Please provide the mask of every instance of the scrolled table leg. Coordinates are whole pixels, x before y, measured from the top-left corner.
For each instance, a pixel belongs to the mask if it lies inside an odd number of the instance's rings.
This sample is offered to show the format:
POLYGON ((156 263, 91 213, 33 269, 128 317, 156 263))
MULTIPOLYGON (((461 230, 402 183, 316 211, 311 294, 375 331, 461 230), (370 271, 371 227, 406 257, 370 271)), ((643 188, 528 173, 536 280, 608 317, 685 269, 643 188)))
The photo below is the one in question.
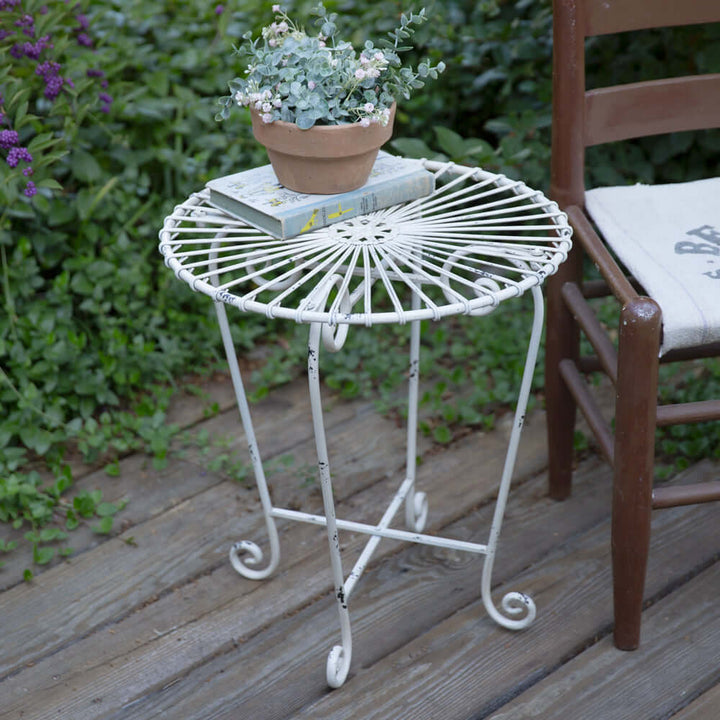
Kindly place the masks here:
POLYGON ((341 687, 347 678, 350 668, 352 653, 352 645, 349 625, 348 621, 346 630, 343 627, 343 644, 334 646, 328 655, 326 666, 326 679, 328 686, 334 689, 341 687))
POLYGON ((332 577, 341 630, 342 644, 334 647, 329 654, 326 667, 328 685, 333 688, 340 687, 345 681, 350 667, 352 642, 349 615, 336 518, 323 417, 319 379, 319 347, 323 329, 322 324, 314 323, 310 329, 308 347, 308 379, 319 472, 327 529, 332 577))
POLYGON ((265 579, 273 573, 279 562, 280 554, 278 534, 272 512, 273 508, 255 435, 253 425, 236 354, 229 327, 225 305, 216 301, 215 306, 217 317, 243 427, 245 432, 249 453, 265 520, 270 548, 270 557, 265 568, 247 567, 263 563, 264 553, 256 543, 249 541, 240 541, 233 544, 229 553, 230 561, 237 572, 250 579, 265 579), (241 556, 246 554, 251 556, 245 560, 241 556))
POLYGON ((536 605, 529 596, 520 592, 509 592, 503 598, 501 604, 502 612, 498 611, 491 598, 491 580, 495 555, 515 463, 520 436, 524 421, 543 325, 543 301, 540 287, 532 287, 534 306, 534 318, 522 380, 504 467, 494 513, 483 571, 481 588, 482 600, 489 615, 499 624, 509 629, 518 630, 527 627, 536 617, 536 605))
POLYGON ((277 535, 274 531, 270 533, 271 556, 267 566, 262 569, 256 569, 247 565, 260 565, 264 560, 264 554, 261 548, 254 542, 245 540, 236 542, 230 547, 229 556, 233 568, 240 574, 250 579, 263 579, 269 576, 276 568, 279 557, 279 551, 277 535), (244 554, 250 557, 243 558, 244 554))

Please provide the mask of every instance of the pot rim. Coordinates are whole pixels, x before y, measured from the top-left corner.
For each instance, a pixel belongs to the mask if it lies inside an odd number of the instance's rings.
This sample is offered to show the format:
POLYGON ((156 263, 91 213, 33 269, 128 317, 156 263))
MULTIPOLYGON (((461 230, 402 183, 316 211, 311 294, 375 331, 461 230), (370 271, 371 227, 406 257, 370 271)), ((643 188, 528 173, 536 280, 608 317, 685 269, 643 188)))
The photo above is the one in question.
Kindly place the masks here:
POLYGON ((364 153, 374 148, 379 147, 389 140, 392 135, 396 105, 393 103, 389 120, 385 126, 375 122, 365 128, 358 123, 344 123, 336 125, 316 125, 306 130, 301 129, 294 123, 278 120, 271 123, 263 123, 258 112, 251 108, 251 114, 253 133, 257 141, 266 147, 278 152, 306 157, 340 157, 364 153))

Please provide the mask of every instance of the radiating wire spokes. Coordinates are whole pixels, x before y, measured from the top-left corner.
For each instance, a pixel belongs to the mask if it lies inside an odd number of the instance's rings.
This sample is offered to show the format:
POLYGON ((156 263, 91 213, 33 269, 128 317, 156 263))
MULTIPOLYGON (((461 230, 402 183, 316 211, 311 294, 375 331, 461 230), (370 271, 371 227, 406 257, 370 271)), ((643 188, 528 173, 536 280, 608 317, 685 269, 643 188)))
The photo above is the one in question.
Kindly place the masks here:
POLYGON ((285 240, 274 238, 210 206, 207 192, 196 193, 168 217, 160 234, 160 248, 169 266, 195 289, 241 309, 302 322, 326 322, 332 324, 374 324, 438 318, 454 314, 485 314, 503 300, 523 293, 554 272, 569 252, 571 232, 564 214, 540 193, 503 176, 447 163, 424 162, 435 175, 436 189, 430 196, 354 218, 285 240), (343 308, 337 297, 321 309, 313 306, 313 293, 331 277, 339 277, 343 308), (216 249, 213 262, 208 259, 208 247, 216 249), (412 296, 421 297, 420 306, 412 307, 412 296))

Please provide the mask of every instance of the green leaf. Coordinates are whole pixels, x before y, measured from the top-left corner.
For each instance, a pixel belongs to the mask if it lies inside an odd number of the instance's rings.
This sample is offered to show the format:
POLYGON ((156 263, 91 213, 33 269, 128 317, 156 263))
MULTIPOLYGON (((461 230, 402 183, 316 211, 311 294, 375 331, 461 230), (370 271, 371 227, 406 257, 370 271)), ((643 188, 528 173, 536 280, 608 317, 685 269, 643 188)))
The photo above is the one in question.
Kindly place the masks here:
POLYGON ((55 549, 48 547, 42 547, 36 544, 33 549, 33 559, 36 564, 41 565, 45 565, 51 561, 55 554, 55 549))
POLYGON ((33 575, 32 571, 29 569, 25 569, 23 573, 23 577, 24 581, 28 582, 32 581, 34 576, 33 575))
POLYGON ((113 525, 113 516, 107 516, 102 518, 98 525, 92 527, 93 531, 99 534, 108 534, 111 532, 113 525))
POLYGON ((72 510, 68 509, 67 513, 65 526, 68 530, 72 530, 76 529, 79 525, 79 519, 75 513, 72 510))
POLYGON ((440 443, 445 444, 449 443, 452 439, 452 433, 450 429, 445 425, 440 425, 435 428, 433 432, 433 436, 436 442, 440 443))
POLYGON ((37 426, 29 425, 20 429, 19 435, 21 440, 25 446, 42 456, 50 449, 53 441, 53 435, 49 432, 37 426))
POLYGON ((100 517, 110 517, 116 514, 119 510, 118 506, 113 503, 107 502, 102 502, 97 506, 96 510, 96 514, 100 517))
POLYGON ((62 191, 63 187, 58 181, 52 178, 45 178, 37 183, 38 187, 46 188, 54 190, 62 191))
POLYGON ((443 126, 437 126, 433 128, 441 149, 453 159, 462 159, 465 155, 465 141, 459 134, 443 126))
POLYGON ((393 148, 406 157, 415 158, 426 158, 433 157, 435 154, 422 139, 415 138, 399 138, 394 140, 390 143, 393 148))
POLYGON ((72 152, 70 162, 72 171, 75 176, 82 181, 90 183, 98 180, 102 174, 101 168, 96 159, 89 153, 83 150, 77 149, 72 152))
POLYGON ((67 533, 58 528, 54 527, 50 527, 44 528, 40 531, 40 540, 43 542, 48 542, 56 540, 63 539, 67 538, 67 533))

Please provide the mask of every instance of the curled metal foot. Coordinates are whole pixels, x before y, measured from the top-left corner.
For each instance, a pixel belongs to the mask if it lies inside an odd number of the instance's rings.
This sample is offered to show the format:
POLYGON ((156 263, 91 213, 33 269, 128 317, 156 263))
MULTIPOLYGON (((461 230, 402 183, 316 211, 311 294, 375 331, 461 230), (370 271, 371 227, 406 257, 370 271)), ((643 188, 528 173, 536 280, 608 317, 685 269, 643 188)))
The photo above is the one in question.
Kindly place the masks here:
POLYGON ((409 528, 416 532, 422 532, 425 526, 429 510, 427 495, 423 492, 415 492, 412 498, 412 515, 406 518, 409 528))
POLYGON ((335 645, 328 655, 326 667, 326 677, 328 685, 332 688, 338 688, 343 685, 348 675, 350 664, 350 651, 346 652, 341 645, 335 645))
POLYGON ((239 541, 232 545, 229 552, 229 558, 234 569, 240 574, 250 579, 263 579, 269 576, 274 570, 277 565, 277 553, 273 552, 271 558, 270 562, 266 568, 262 569, 256 569, 247 565, 255 566, 262 563, 264 558, 264 554, 261 548, 253 542, 249 541, 239 541), (241 557, 247 555, 251 557, 241 557))
POLYGON ((532 598, 524 593, 513 591, 506 594, 503 598, 501 604, 502 613, 497 610, 489 597, 483 597, 484 604, 489 615, 499 624, 506 628, 513 630, 518 630, 526 628, 532 623, 536 616, 536 606, 532 598))

